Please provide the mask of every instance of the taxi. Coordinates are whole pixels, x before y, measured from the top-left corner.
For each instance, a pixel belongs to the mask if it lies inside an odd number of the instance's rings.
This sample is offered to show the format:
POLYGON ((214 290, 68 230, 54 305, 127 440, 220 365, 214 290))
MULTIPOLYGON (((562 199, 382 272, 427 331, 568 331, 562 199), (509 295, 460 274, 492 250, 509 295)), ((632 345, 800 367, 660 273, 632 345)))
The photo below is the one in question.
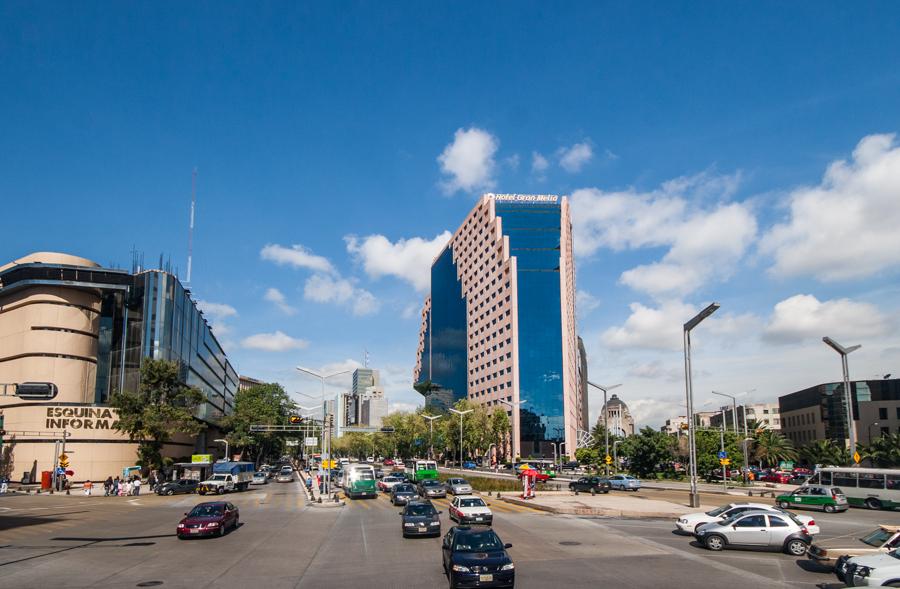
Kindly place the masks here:
POLYGON ((829 513, 840 511, 846 511, 849 507, 848 501, 840 488, 820 485, 805 485, 790 493, 776 497, 776 504, 783 509, 805 507, 815 509, 821 509, 829 513))

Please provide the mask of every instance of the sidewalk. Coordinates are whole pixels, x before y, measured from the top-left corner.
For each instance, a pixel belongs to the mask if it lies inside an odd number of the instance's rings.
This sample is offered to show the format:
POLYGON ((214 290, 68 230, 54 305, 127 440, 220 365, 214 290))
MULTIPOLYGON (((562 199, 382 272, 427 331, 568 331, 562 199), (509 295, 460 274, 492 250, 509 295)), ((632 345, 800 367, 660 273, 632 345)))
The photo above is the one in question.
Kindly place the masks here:
POLYGON ((676 518, 683 514, 712 509, 715 505, 703 505, 699 508, 693 508, 667 501, 651 499, 633 495, 604 494, 598 495, 582 494, 576 495, 566 492, 555 493, 547 492, 539 493, 535 499, 524 500, 515 495, 500 496, 499 500, 509 503, 558 514, 587 515, 609 517, 658 518, 676 518))

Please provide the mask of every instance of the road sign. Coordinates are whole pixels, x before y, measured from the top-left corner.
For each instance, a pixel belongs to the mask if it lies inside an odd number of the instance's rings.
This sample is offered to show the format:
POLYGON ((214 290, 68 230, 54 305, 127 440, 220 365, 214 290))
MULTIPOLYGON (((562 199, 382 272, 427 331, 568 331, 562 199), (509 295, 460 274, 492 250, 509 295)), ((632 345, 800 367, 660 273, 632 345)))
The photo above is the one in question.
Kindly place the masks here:
POLYGON ((726 466, 730 465, 730 459, 726 458, 723 458, 719 460, 721 466, 726 466))
POLYGON ((857 452, 855 452, 853 456, 854 461, 858 464, 861 460, 861 457, 859 453, 857 452))
POLYGON ((59 455, 59 460, 58 465, 64 469, 69 467, 68 456, 64 453, 59 455))
POLYGON ((191 456, 191 463, 213 463, 213 458, 211 454, 195 454, 191 456))
POLYGON ((607 455, 605 458, 605 462, 607 465, 612 463, 613 460, 611 456, 607 455))
POLYGON ((290 415, 289 418, 289 423, 294 425, 302 423, 303 419, 302 416, 298 415, 290 415))
POLYGON ((316 437, 306 437, 305 440, 305 446, 309 447, 313 445, 313 447, 318 445, 318 438, 316 437))
POLYGON ((721 452, 718 452, 718 457, 719 459, 723 459, 727 458, 727 452, 723 451, 719 451, 721 452))
POLYGON ((65 469, 61 467, 57 467, 56 472, 57 475, 64 475, 65 473, 65 469))
POLYGON ((286 440, 284 444, 288 447, 299 446, 299 440, 286 440))

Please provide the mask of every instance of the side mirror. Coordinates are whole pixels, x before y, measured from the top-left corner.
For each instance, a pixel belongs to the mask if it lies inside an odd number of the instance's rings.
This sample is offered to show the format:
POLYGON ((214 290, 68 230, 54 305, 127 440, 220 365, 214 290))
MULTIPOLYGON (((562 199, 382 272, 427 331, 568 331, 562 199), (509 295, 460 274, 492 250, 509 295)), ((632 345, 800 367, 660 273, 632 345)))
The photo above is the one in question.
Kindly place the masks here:
POLYGON ((734 523, 731 527, 735 530, 737 529, 737 525, 735 524, 734 523))
POLYGON ((514 546, 510 543, 506 543, 505 545, 504 543, 504 548, 507 549, 511 548, 514 546))
POLYGON ((188 512, 184 512, 184 515, 187 516, 188 514, 188 512))

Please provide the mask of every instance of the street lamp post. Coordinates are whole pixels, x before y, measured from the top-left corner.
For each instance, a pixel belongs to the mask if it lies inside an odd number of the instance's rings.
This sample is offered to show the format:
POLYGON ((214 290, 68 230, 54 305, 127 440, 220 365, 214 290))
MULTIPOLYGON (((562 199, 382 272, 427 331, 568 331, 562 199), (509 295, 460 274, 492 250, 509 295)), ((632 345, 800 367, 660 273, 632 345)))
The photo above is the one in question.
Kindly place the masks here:
POLYGON ((460 411, 449 407, 449 411, 453 413, 458 414, 460 418, 460 436, 459 459, 459 463, 460 469, 462 469, 463 453, 463 419, 464 415, 473 412, 473 408, 465 411, 460 411))
MULTIPOLYGON (((608 391, 621 386, 621 383, 612 385, 604 386, 598 385, 588 380, 588 384, 602 391, 604 395, 603 416, 605 435, 605 448, 604 463, 609 455, 609 435, 608 420, 607 397, 608 391)), ((609 476, 609 465, 606 463, 606 475, 609 476)))
POLYGON ((441 418, 441 415, 434 416, 426 415, 422 414, 422 417, 429 420, 430 432, 430 450, 429 459, 434 461, 433 446, 433 424, 435 420, 441 418))
POLYGON ((217 442, 224 443, 225 445, 225 460, 228 461, 229 459, 229 442, 225 439, 215 439, 212 441, 217 442))
POLYGON ((331 429, 328 417, 328 413, 324 406, 325 400, 325 381, 330 378, 349 373, 351 370, 345 370, 326 375, 323 375, 313 370, 297 366, 297 370, 304 373, 319 379, 321 383, 321 400, 323 407, 323 429, 327 427, 328 433, 323 432, 323 449, 322 454, 328 468, 325 469, 325 487, 326 495, 330 495, 331 488, 330 463, 330 433, 331 429))
POLYGON ((686 400, 688 421, 690 484, 690 507, 700 507, 700 500, 697 488, 697 475, 695 429, 693 406, 692 375, 690 348, 690 333, 701 322, 712 314, 721 306, 717 303, 712 303, 683 325, 683 331, 685 367, 686 400))
POLYGON ((871 446, 872 440, 871 430, 872 426, 877 426, 881 424, 877 421, 872 423, 867 426, 868 438, 868 442, 871 446))
MULTIPOLYGON (((518 399, 513 402, 507 401, 503 399, 497 399, 502 403, 510 408, 513 414, 513 420, 519 419, 519 410, 521 405, 528 402, 526 400, 518 399)), ((512 446, 513 462, 520 458, 520 440, 511 424, 511 436, 512 446)))
POLYGON ((847 356, 854 351, 860 348, 860 345, 856 345, 845 348, 833 340, 829 337, 823 337, 823 342, 840 354, 842 362, 843 377, 844 385, 844 392, 847 414, 846 413, 850 455, 854 456, 856 452, 857 435, 855 421, 853 420, 852 407, 852 398, 850 386, 849 374, 847 356))

